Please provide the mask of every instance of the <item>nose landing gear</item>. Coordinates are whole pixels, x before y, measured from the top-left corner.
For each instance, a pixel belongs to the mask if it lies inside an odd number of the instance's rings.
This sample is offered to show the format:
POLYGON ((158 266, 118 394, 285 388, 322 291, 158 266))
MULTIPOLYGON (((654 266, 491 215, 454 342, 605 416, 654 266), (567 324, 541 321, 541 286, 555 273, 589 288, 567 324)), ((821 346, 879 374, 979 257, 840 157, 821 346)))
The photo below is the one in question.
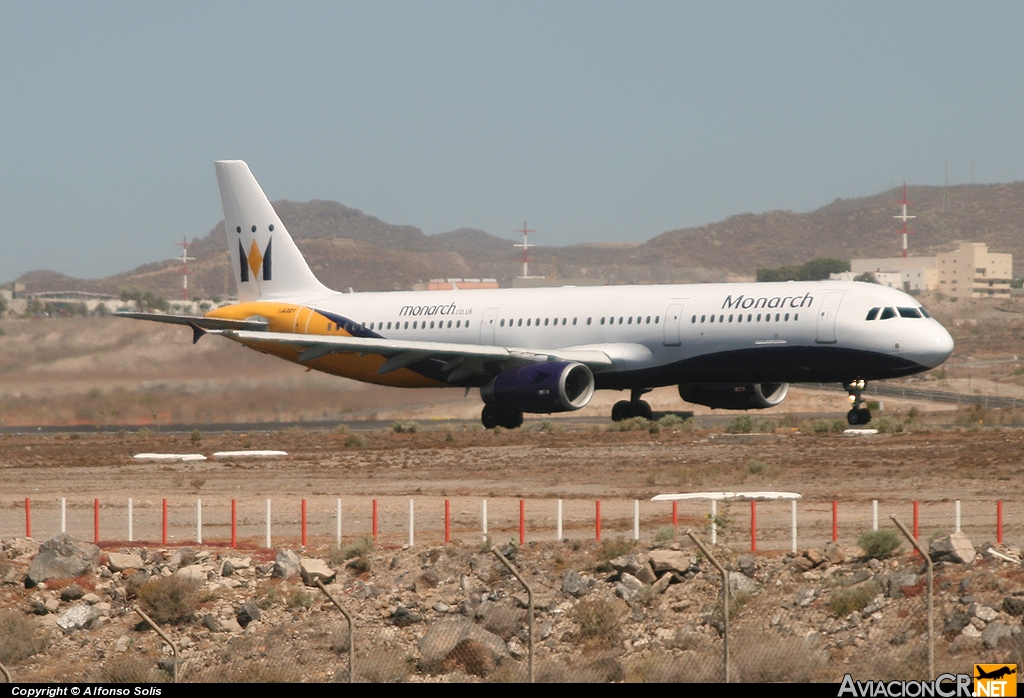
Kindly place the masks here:
POLYGON ((870 411, 866 408, 862 407, 863 403, 862 393, 866 386, 865 381, 858 379, 845 384, 844 387, 849 394, 849 399, 851 403, 851 408, 847 414, 848 423, 852 426, 865 425, 869 423, 872 417, 870 411))
POLYGON ((613 407, 611 416, 612 420, 617 422, 627 420, 636 417, 641 417, 648 420, 653 419, 653 412, 651 406, 647 402, 640 399, 642 395, 650 391, 650 389, 633 389, 631 392, 631 397, 629 401, 624 400, 616 402, 613 407))

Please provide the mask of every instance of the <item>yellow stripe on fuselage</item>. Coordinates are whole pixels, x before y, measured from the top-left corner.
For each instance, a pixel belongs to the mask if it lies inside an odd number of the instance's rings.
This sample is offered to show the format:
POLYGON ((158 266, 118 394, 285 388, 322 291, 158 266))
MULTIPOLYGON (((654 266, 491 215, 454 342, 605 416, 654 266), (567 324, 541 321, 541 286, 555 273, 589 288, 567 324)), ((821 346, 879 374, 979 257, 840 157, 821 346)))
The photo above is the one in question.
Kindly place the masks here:
MULTIPOLYGON (((337 336, 353 336, 349 332, 339 327, 324 316, 307 307, 295 304, 264 301, 256 301, 217 308, 206 313, 206 317, 243 320, 257 316, 268 319, 268 332, 337 336)), ((397 387, 446 387, 445 383, 433 380, 406 368, 399 369, 382 375, 376 373, 387 358, 376 354, 361 355, 357 352, 337 352, 300 364, 320 371, 364 382, 397 387)), ((246 346, 295 363, 305 348, 269 341, 235 339, 246 346)))

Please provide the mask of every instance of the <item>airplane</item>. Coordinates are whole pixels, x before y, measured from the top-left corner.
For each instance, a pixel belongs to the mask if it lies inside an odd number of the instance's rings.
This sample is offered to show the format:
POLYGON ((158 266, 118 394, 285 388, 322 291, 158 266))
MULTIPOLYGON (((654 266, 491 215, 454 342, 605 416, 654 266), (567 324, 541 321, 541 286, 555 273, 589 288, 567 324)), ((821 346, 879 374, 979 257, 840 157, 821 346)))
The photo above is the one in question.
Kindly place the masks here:
POLYGON ((876 284, 840 281, 492 289, 455 289, 448 291, 338 293, 319 283, 245 162, 236 160, 215 162, 239 302, 195 316, 123 311, 120 316, 191 326, 194 343, 206 334, 218 335, 314 370, 387 386, 478 388, 483 401, 481 420, 485 428, 521 426, 524 413, 561 413, 586 407, 596 390, 630 390, 630 398, 614 404, 611 419, 652 418, 651 407, 641 396, 657 387, 676 385, 682 401, 729 410, 765 409, 782 403, 792 382, 842 382, 850 396, 849 424, 864 425, 872 419, 862 397, 867 381, 912 375, 939 366, 953 353, 953 339, 910 294, 876 284))

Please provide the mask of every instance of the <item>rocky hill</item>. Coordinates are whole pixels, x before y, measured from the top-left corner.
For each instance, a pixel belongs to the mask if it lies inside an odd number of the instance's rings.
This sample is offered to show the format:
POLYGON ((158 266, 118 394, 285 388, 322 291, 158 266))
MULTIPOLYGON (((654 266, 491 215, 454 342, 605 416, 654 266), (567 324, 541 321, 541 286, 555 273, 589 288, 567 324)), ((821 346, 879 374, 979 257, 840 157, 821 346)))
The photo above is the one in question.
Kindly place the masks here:
MULTIPOLYGON (((531 273, 560 277, 600 277, 611 283, 654 283, 693 282, 753 278, 756 268, 796 264, 824 256, 840 258, 894 256, 900 250, 894 218, 901 188, 866 197, 838 200, 811 212, 772 211, 737 215, 706 226, 668 231, 644 243, 584 244, 565 247, 539 247, 532 250, 531 273)), ((278 202, 273 204, 317 275, 331 288, 366 290, 409 289, 415 282, 439 277, 511 277, 519 273, 521 254, 510 239, 496 237, 480 230, 462 229, 430 237, 414 226, 392 225, 334 201, 278 202)), ((1024 255, 1024 181, 1009 184, 942 187, 909 186, 914 231, 910 246, 914 253, 930 255, 953 248, 959 239, 987 242, 993 251, 1014 253, 1020 269, 1024 255)), ((180 263, 172 259, 150 264, 103 279, 80 280, 45 271, 30 272, 19 279, 31 291, 79 290, 117 294, 124 288, 151 290, 167 298, 177 298, 181 288, 180 263)), ((190 290, 205 297, 230 295, 233 291, 222 222, 195 244, 190 290)))

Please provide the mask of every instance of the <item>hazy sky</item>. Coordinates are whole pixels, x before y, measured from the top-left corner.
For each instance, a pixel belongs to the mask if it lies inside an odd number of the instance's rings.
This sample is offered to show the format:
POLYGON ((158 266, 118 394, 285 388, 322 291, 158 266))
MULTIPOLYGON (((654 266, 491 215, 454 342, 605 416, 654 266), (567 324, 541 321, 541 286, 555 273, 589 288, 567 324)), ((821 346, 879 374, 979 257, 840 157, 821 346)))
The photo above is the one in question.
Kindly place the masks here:
POLYGON ((947 159, 950 182, 1004 182, 1024 179, 1024 3, 632 2, 200 2, 0 2, 0 282, 41 267, 81 277, 97 277, 175 255, 174 241, 205 235, 222 217, 212 161, 245 159, 271 199, 333 199, 392 223, 417 225, 430 234, 471 226, 507 237, 527 220, 539 244, 647 239, 666 230, 711 222, 738 213, 775 209, 810 210, 836 199, 876 193, 900 183, 941 184, 947 159))

